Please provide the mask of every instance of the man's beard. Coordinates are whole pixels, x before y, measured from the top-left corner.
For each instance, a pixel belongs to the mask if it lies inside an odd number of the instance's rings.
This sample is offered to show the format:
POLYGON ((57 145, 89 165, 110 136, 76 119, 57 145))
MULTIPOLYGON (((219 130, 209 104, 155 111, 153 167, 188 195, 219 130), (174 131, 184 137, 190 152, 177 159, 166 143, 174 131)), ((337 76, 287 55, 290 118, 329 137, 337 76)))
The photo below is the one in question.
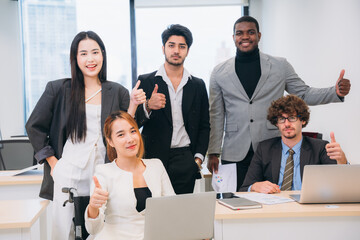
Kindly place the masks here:
MULTIPOLYGON (((283 134, 284 137, 288 139, 292 139, 296 137, 297 135, 295 131, 294 131, 293 135, 289 135, 283 134)), ((288 129, 292 129, 290 128, 285 128, 284 131, 288 129)))
POLYGON ((292 139, 296 137, 296 134, 292 134, 294 135, 286 136, 288 135, 283 135, 284 137, 288 139, 292 139))
POLYGON ((182 61, 176 62, 170 61, 165 55, 165 58, 166 62, 167 62, 171 65, 175 66, 179 66, 183 65, 183 64, 185 60, 186 59, 183 59, 181 58, 182 61))

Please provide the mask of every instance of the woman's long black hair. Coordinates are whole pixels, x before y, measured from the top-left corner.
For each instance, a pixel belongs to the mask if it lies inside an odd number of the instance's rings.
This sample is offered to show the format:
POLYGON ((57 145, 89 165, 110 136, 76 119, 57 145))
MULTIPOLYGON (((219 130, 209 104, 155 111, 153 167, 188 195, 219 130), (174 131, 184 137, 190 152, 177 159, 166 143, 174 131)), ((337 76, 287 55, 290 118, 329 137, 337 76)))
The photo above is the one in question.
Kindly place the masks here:
POLYGON ((91 31, 84 31, 77 34, 74 38, 71 45, 70 52, 71 76, 71 96, 70 100, 71 104, 70 109, 70 113, 67 122, 67 136, 71 135, 70 136, 73 143, 78 142, 85 140, 87 127, 86 124, 85 99, 85 90, 84 77, 77 63, 77 59, 78 47, 81 40, 87 39, 91 39, 97 42, 100 47, 102 53, 103 59, 102 69, 100 71, 98 75, 100 82, 105 82, 107 78, 106 49, 103 42, 99 36, 95 32, 91 31))

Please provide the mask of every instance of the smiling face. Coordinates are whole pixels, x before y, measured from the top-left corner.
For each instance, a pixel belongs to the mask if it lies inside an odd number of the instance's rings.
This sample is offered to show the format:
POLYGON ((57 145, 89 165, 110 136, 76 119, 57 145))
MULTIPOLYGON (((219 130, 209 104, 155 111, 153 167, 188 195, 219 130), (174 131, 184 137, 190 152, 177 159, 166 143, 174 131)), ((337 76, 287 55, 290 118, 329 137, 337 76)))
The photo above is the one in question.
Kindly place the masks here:
MULTIPOLYGON (((294 122, 290 122, 288 121, 290 120, 286 119, 284 123, 277 123, 277 126, 281 134, 281 137, 284 139, 282 140, 290 139, 295 142, 297 142, 301 140, 302 136, 302 130, 303 124, 304 126, 306 122, 301 120, 299 118, 294 122)), ((290 117, 288 116, 296 116, 296 114, 282 114, 282 117, 286 118, 290 117)))
POLYGON ((97 42, 91 39, 85 39, 81 41, 80 41, 78 46, 77 57, 77 63, 80 69, 84 76, 84 78, 94 78, 98 79, 98 76, 103 64, 103 56, 100 47, 97 42))
POLYGON ((118 159, 125 158, 136 158, 139 151, 140 143, 140 134, 129 122, 124 119, 117 119, 112 123, 111 134, 111 139, 107 139, 109 144, 116 149, 117 157, 118 159))
POLYGON ((233 39, 237 48, 242 52, 250 52, 254 50, 254 49, 258 47, 258 41, 259 43, 261 37, 261 33, 257 31, 257 29, 255 23, 251 22, 240 22, 235 25, 234 36, 233 34, 233 39))
POLYGON ((171 65, 176 66, 182 66, 188 53, 188 46, 187 46, 185 38, 182 36, 172 35, 168 40, 163 47, 163 54, 164 52, 166 62, 171 65))

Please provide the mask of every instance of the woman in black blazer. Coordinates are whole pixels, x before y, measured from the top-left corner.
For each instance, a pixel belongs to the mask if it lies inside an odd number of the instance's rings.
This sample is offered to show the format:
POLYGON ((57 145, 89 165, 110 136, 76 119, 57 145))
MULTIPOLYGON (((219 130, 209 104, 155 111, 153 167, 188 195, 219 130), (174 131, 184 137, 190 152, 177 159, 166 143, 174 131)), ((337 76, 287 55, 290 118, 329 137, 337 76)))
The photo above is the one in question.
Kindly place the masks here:
POLYGON ((72 204, 67 204, 65 208, 61 205, 69 196, 65 193, 60 192, 62 187, 71 187, 76 188, 79 195, 89 195, 91 181, 95 165, 106 162, 106 144, 103 134, 103 128, 106 117, 112 112, 120 110, 127 110, 134 117, 137 106, 145 101, 145 94, 141 89, 137 89, 139 81, 133 90, 130 98, 128 90, 120 84, 106 80, 106 52, 104 44, 98 35, 91 31, 78 33, 73 40, 70 48, 71 79, 62 79, 49 82, 26 124, 27 133, 35 151, 35 157, 40 164, 44 163, 44 176, 39 196, 53 201, 53 218, 52 239, 74 239, 71 226, 74 213, 72 204))

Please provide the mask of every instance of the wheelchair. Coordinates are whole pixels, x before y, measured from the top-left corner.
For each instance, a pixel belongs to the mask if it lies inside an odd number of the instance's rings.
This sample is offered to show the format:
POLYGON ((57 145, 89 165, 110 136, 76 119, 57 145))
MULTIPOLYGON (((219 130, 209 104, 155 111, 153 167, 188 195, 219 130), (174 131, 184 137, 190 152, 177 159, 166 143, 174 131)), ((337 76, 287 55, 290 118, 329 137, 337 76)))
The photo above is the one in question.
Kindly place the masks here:
POLYGON ((73 219, 75 236, 75 240, 85 240, 89 235, 87 231, 86 232, 84 215, 87 205, 89 204, 90 196, 77 196, 77 193, 75 188, 69 188, 65 187, 61 189, 63 193, 68 193, 69 195, 69 199, 64 202, 63 205, 65 208, 65 205, 69 203, 74 204, 74 210, 75 214, 73 219))

